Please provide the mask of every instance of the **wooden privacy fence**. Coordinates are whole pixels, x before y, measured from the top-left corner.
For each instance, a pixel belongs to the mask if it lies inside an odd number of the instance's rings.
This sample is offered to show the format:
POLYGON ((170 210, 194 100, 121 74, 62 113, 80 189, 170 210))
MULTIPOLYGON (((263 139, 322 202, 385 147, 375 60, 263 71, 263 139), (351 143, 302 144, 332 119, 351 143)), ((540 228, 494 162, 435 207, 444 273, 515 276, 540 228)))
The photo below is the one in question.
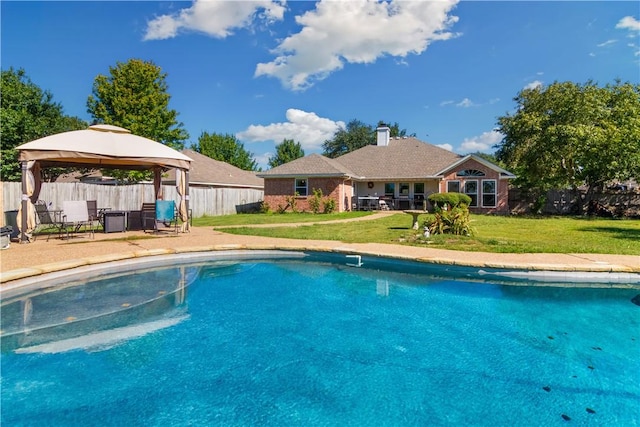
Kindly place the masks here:
MULTIPOLYGON (((51 204, 51 209, 61 209, 63 200, 96 200, 99 208, 107 207, 113 210, 140 210, 142 203, 155 202, 153 184, 140 184, 115 186, 80 183, 43 183, 40 194, 39 199, 51 204)), ((189 202, 193 217, 223 215, 249 211, 259 208, 264 194, 263 190, 237 188, 212 188, 190 187, 190 195, 189 202)), ((21 182, 2 182, 2 200, 3 212, 18 210, 21 198, 21 182)), ((175 186, 163 186, 163 199, 179 201, 179 197, 175 186)))

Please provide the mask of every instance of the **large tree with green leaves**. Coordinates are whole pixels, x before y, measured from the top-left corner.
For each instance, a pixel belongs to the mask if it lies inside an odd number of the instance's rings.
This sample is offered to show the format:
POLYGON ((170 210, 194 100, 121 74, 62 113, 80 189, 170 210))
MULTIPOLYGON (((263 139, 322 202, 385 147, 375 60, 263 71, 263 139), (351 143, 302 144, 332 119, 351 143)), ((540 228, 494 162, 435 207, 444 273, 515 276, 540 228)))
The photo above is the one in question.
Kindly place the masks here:
MULTIPOLYGON (((400 125, 396 122, 391 125, 387 124, 390 122, 379 121, 375 127, 364 123, 358 119, 353 119, 343 128, 338 129, 334 134, 332 139, 326 140, 323 144, 323 155, 331 158, 335 158, 368 145, 375 145, 377 141, 376 129, 381 126, 386 126, 390 128, 390 137, 400 137, 407 136, 407 129, 400 129, 400 125)), ((409 136, 415 136, 414 132, 409 136)))
POLYGON ((98 75, 94 80, 92 92, 87 101, 87 110, 95 120, 108 124, 123 127, 130 130, 133 134, 145 137, 167 145, 175 149, 182 149, 189 136, 182 123, 177 120, 178 112, 169 108, 170 97, 166 80, 167 74, 162 72, 161 68, 152 62, 135 59, 131 59, 125 63, 117 62, 116 66, 109 68, 109 75, 98 75))
MULTIPOLYGON (((134 134, 154 140, 178 150, 182 149, 189 136, 182 123, 177 120, 178 112, 169 108, 170 97, 166 80, 167 74, 152 62, 134 59, 124 62, 117 62, 116 66, 109 68, 109 75, 98 75, 94 80, 92 92, 87 101, 87 110, 95 121, 126 128, 134 134)), ((109 174, 124 182, 137 182, 151 177, 151 172, 109 170, 109 174)))
POLYGON ((225 162, 244 170, 253 171, 258 171, 257 163, 253 158, 253 154, 245 149, 243 144, 233 135, 229 134, 220 134, 203 132, 198 140, 198 144, 194 147, 196 151, 213 159, 225 162))
POLYGON ((584 84, 569 82, 557 82, 545 87, 523 90, 514 99, 517 104, 516 112, 498 118, 499 131, 505 135, 498 147, 497 158, 518 176, 516 183, 528 191, 541 205, 548 190, 586 185, 588 189, 585 204, 591 201, 593 191, 611 181, 640 177, 640 85, 619 82, 601 87, 590 81, 584 84))
MULTIPOLYGON (((2 161, 1 168, 1 176, 3 181, 21 181, 21 169, 18 160, 18 153, 15 147, 22 144, 39 138, 58 133, 86 128, 87 124, 79 118, 64 115, 62 106, 54 101, 51 92, 42 89, 31 81, 24 70, 10 68, 1 72, 0 123, 1 136, 0 140, 2 161)), ((48 168, 43 170, 43 180, 53 181, 66 169, 58 168, 48 168)))
POLYGON ((305 153, 301 146, 300 142, 296 143, 293 139, 284 139, 280 144, 276 145, 276 155, 270 158, 268 162, 269 166, 272 168, 276 167, 302 157, 304 157, 305 153))
POLYGON ((359 120, 353 119, 347 124, 345 128, 341 128, 336 131, 332 139, 326 140, 323 144, 323 155, 331 158, 335 158, 368 145, 376 144, 376 136, 374 127, 366 124, 359 120))

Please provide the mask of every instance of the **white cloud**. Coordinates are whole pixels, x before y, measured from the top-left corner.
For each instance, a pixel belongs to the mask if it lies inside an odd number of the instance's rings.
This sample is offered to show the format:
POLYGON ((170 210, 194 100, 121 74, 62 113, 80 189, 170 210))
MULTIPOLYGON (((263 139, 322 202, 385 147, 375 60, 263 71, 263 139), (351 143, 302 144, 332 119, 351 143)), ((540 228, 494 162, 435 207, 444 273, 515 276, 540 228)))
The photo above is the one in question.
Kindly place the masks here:
POLYGON ((265 153, 258 155, 254 155, 253 157, 257 164, 262 167, 266 169, 268 166, 270 158, 274 156, 276 154, 269 152, 265 152, 265 153))
POLYGON ((457 35, 447 30, 459 19, 449 14, 459 0, 433 1, 404 1, 394 0, 382 2, 375 0, 356 0, 344 1, 322 0, 316 4, 316 8, 296 17, 296 21, 302 28, 299 32, 286 38, 271 52, 278 56, 271 62, 257 64, 255 76, 270 76, 278 78, 286 88, 296 91, 306 89, 343 67, 345 63, 371 63, 386 55, 404 59, 408 54, 422 54, 431 42, 449 39, 457 35))
POLYGON ((440 104, 440 106, 444 106, 454 104, 454 101, 450 100, 445 100, 447 101, 442 101, 440 104))
POLYGON ((489 150, 503 139, 503 135, 497 131, 493 130, 491 131, 482 133, 481 135, 469 138, 465 138, 462 143, 460 147, 460 151, 464 152, 468 152, 485 151, 489 150))
POLYGON ((462 101, 456 104, 457 107, 467 108, 475 106, 477 106, 477 104, 475 104, 468 98, 464 98, 462 101))
POLYGON ((285 7, 283 1, 259 0, 227 1, 196 0, 191 7, 183 9, 172 15, 162 15, 149 22, 143 40, 151 40, 166 39, 176 37, 181 30, 201 32, 216 38, 224 38, 232 34, 233 29, 248 27, 257 19, 268 23, 283 19, 285 7))
POLYGON ((436 146, 444 149, 449 151, 453 151, 453 146, 450 144, 447 143, 443 144, 436 144, 436 146))
POLYGON ((618 29, 626 29, 630 31, 640 31, 640 21, 631 16, 627 16, 623 18, 622 18, 617 24, 615 28, 618 29))
POLYGON ((618 41, 615 39, 611 39, 599 44, 597 44, 597 47, 605 47, 609 45, 615 44, 618 41))
POLYGON ((535 89, 540 87, 544 84, 541 81, 537 80, 536 80, 532 82, 526 85, 525 85, 524 89, 535 89))
POLYGON ((297 109, 287 109, 286 116, 287 122, 279 123, 274 123, 267 125, 250 125, 247 129, 236 134, 240 140, 251 142, 268 141, 273 141, 279 144, 284 139, 292 139, 296 142, 300 143, 305 152, 309 152, 317 150, 321 147, 323 142, 332 138, 337 130, 346 126, 344 122, 340 121, 334 121, 326 118, 322 118, 312 112, 307 112, 297 109))

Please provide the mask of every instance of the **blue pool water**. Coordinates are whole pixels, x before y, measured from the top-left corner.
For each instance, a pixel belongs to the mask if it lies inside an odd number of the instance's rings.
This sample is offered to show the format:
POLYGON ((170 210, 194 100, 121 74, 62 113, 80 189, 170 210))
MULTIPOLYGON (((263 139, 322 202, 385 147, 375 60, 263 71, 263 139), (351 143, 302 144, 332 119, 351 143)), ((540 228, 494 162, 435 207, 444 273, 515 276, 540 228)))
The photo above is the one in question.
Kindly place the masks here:
POLYGON ((361 269, 320 257, 315 261, 292 259, 251 259, 177 265, 129 273, 105 274, 92 283, 67 283, 63 289, 4 301, 2 310, 1 421, 3 426, 81 425, 136 426, 220 425, 225 426, 440 426, 536 426, 565 425, 630 426, 640 424, 640 308, 630 302, 638 289, 577 289, 496 285, 465 274, 448 275, 435 269, 426 273, 409 263, 394 261, 376 263, 365 259, 361 269))

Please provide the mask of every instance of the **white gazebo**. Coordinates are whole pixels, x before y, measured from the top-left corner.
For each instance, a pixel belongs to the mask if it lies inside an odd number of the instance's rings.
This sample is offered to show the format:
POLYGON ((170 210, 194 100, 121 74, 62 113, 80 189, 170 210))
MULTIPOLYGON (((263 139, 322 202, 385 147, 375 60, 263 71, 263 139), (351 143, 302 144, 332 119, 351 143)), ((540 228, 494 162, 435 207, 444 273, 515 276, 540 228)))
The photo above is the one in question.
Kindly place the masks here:
POLYGON ((22 168, 22 189, 21 212, 18 219, 20 226, 20 242, 29 241, 27 233, 35 228, 35 217, 33 204, 38 198, 40 186, 40 169, 48 167, 78 167, 141 170, 153 170, 155 194, 157 200, 161 187, 161 171, 176 167, 177 185, 180 196, 179 210, 182 220, 187 222, 189 197, 189 171, 191 159, 178 151, 156 141, 132 134, 128 129, 110 125, 91 125, 88 129, 65 132, 44 137, 21 145, 17 147, 22 168))

